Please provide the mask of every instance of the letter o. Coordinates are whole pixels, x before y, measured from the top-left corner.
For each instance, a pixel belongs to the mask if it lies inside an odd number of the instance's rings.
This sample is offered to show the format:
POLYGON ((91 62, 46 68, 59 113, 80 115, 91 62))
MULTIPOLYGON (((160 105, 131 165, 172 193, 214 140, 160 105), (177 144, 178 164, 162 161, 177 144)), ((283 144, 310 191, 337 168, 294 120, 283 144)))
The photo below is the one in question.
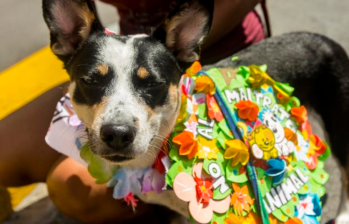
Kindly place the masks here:
POLYGON ((219 165, 216 163, 211 163, 210 165, 209 163, 208 169, 210 174, 213 178, 217 178, 221 176, 221 171, 219 165))

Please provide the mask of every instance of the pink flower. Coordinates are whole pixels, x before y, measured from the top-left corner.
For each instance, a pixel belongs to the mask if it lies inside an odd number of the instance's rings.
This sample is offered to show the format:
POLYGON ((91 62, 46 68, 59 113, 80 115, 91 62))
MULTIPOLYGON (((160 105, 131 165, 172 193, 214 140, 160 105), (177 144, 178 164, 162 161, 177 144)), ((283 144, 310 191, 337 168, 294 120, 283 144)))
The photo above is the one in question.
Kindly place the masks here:
POLYGON ((226 212, 229 208, 230 204, 230 196, 229 196, 222 200, 213 200, 212 197, 210 186, 209 182, 211 182, 212 178, 202 170, 203 163, 199 163, 193 166, 193 176, 200 178, 195 180, 192 176, 184 172, 179 173, 176 177, 173 185, 174 191, 178 198, 184 201, 189 202, 189 210, 192 217, 198 222, 203 223, 207 223, 211 220, 213 216, 213 212, 222 214, 226 212), (202 198, 205 197, 205 200, 202 198))

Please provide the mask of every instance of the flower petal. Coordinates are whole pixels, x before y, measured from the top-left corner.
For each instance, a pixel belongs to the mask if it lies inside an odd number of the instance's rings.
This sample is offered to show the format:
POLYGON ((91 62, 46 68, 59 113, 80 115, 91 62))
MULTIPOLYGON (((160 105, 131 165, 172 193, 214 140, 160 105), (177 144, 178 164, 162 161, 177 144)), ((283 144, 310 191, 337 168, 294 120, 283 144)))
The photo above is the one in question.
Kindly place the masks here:
POLYGON ((211 207, 209 206, 205 206, 202 204, 197 202, 197 200, 192 200, 194 201, 190 201, 189 206, 189 210, 191 215, 197 222, 202 223, 206 223, 210 222, 213 216, 213 212, 211 207))
POLYGON ((173 187, 174 191, 178 198, 182 200, 187 202, 192 201, 196 201, 196 188, 195 190, 196 183, 193 178, 189 174, 182 172, 176 176, 174 180, 173 187))
POLYGON ((297 121, 297 123, 302 124, 306 121, 308 120, 308 116, 306 108, 303 106, 299 106, 301 107, 293 107, 290 112, 291 113, 291 117, 297 121))
POLYGON ((222 200, 217 201, 219 200, 213 200, 211 199, 209 203, 209 205, 212 209, 214 211, 221 214, 226 212, 229 208, 230 207, 230 203, 231 197, 229 196, 224 199, 222 200))

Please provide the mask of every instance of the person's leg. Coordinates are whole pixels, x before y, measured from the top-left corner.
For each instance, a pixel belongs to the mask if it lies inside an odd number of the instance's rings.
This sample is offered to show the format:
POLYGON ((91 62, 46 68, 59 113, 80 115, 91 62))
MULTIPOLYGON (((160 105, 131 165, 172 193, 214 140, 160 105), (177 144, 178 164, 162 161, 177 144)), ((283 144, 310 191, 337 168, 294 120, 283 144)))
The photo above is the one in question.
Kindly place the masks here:
POLYGON ((257 43, 263 40, 265 36, 262 22, 259 16, 256 11, 252 11, 247 14, 242 23, 237 26, 229 33, 219 41, 207 48, 203 50, 200 62, 205 65, 214 63, 227 57, 231 56, 235 53, 255 43, 257 43))
MULTIPOLYGON (((19 186, 39 182, 43 182, 47 181, 48 190, 52 200, 60 211, 64 214, 74 219, 88 223, 100 223, 106 221, 121 221, 131 219, 135 217, 131 208, 127 206, 121 201, 113 199, 111 190, 104 185, 99 185, 95 184, 95 180, 89 174, 87 169, 72 159, 66 158, 48 146, 45 142, 45 136, 50 124, 57 102, 63 94, 62 86, 52 89, 4 119, 0 123, 0 185, 5 186, 19 186)), ((137 216, 144 214, 149 208, 147 205, 140 203, 138 208, 137 216)))
POLYGON ((45 136, 50 124, 57 102, 63 94, 63 85, 54 88, 43 94, 17 111, 0 121, 0 185, 7 186, 17 186, 24 185, 36 182, 45 182, 47 175, 55 161, 60 157, 59 153, 49 147, 45 142, 45 136))
POLYGON ((107 188, 105 184, 96 184, 94 179, 88 172, 86 168, 71 158, 64 158, 57 163, 49 174, 47 180, 47 184, 50 197, 58 209, 67 216, 84 223, 94 223, 123 222, 134 218, 150 211, 151 207, 139 201, 137 208, 137 212, 133 213, 131 206, 127 206, 123 200, 117 200, 112 197, 112 188, 107 188))

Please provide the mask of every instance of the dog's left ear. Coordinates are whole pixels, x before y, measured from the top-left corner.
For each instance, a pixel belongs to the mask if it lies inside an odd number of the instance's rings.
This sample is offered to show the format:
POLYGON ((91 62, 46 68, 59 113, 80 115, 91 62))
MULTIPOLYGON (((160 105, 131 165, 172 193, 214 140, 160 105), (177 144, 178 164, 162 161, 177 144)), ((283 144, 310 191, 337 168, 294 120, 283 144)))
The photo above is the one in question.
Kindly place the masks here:
POLYGON ((153 32, 152 36, 165 44, 169 50, 171 50, 180 62, 192 62, 199 59, 200 51, 200 47, 204 39, 209 33, 212 21, 213 13, 214 0, 181 0, 173 11, 168 16, 164 22, 153 32))
POLYGON ((65 64, 73 54, 92 32, 103 31, 104 29, 97 17, 93 3, 89 0, 43 0, 43 10, 45 22, 50 30, 51 44, 51 49, 65 64))

